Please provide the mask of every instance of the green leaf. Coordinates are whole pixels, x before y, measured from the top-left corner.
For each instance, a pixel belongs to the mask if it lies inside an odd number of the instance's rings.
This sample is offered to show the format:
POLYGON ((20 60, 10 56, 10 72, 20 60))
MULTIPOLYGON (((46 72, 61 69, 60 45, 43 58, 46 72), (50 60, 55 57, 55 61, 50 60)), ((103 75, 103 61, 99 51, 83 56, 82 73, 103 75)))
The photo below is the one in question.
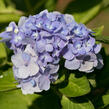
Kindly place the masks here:
MULTIPOLYGON (((12 69, 8 69, 7 71, 2 71, 1 69, 0 74, 0 92, 5 91, 12 90, 10 89, 16 88, 16 84, 17 85, 14 78, 13 74, 12 69)), ((7 68, 6 65, 5 68, 7 68)))
POLYGON ((19 20, 20 16, 21 15, 11 14, 0 14, 0 23, 5 23, 13 21, 17 22, 19 20))
MULTIPOLYGON (((40 96, 36 94, 30 95, 23 95, 20 90, 13 90, 15 91, 5 92, 0 92, 0 109, 28 109, 28 107, 32 105, 32 103, 35 99, 39 97, 40 96)), ((37 106, 36 105, 36 108, 39 109, 41 108, 37 108, 37 106)))
POLYGON ((104 27, 105 26, 103 26, 96 28, 92 29, 95 33, 92 34, 95 36, 96 40, 101 42, 104 43, 109 44, 109 36, 104 36, 102 35, 104 27))
POLYGON ((0 0, 0 23, 6 23, 12 21, 18 21, 18 20, 22 14, 23 15, 25 14, 21 11, 17 10, 12 6, 7 3, 7 6, 6 3, 4 0, 0 0))
MULTIPOLYGON (((0 14, 9 14, 9 13, 15 13, 21 15, 22 13, 22 12, 17 10, 11 4, 8 4, 7 2, 5 2, 5 0, 0 0, 0 14), (7 3, 7 4, 6 4, 7 3)), ((8 0, 8 2, 11 2, 8 0)))
POLYGON ((88 81, 86 77, 84 76, 80 77, 76 77, 75 74, 70 74, 69 80, 67 86, 63 87, 65 88, 60 88, 59 91, 65 95, 69 97, 76 97, 84 95, 90 92, 90 86, 88 81))
POLYGON ((96 40, 103 43, 108 44, 109 44, 109 36, 104 36, 100 35, 102 36, 95 36, 96 40))
POLYGON ((109 0, 107 0, 107 2, 104 1, 106 0, 95 0, 97 1, 89 0, 74 0, 76 1, 71 1, 73 2, 69 4, 65 11, 65 13, 69 13, 73 15, 75 19, 78 23, 85 23, 86 24, 87 23, 92 19, 103 9, 108 6, 109 2, 109 0))
POLYGON ((4 0, 0 0, 0 9, 5 8, 5 5, 4 0))
POLYGON ((95 74, 91 75, 93 76, 89 75, 88 79, 90 83, 93 87, 96 87, 97 86, 96 79, 96 75, 95 74))
POLYGON ((88 10, 85 11, 81 13, 77 13, 73 14, 74 17, 77 22, 81 23, 85 23, 85 24, 91 20, 95 15, 96 17, 96 14, 100 11, 101 7, 101 5, 99 4, 93 7, 88 10))
POLYGON ((94 107, 92 103, 88 100, 87 100, 84 102, 79 102, 73 99, 68 99, 67 97, 63 96, 61 101, 62 107, 62 109, 94 109, 94 107))
MULTIPOLYGON (((8 109, 6 108, 11 109, 28 109, 29 106, 30 108, 31 109, 35 109, 33 108, 40 109, 61 109, 60 106, 60 98, 52 91, 51 90, 44 93, 43 92, 43 96, 39 95, 41 96, 34 94, 30 95, 26 95, 26 96, 22 94, 20 89, 14 90, 16 89, 16 85, 15 80, 13 76, 12 69, 10 69, 4 72, 0 71, 0 109, 8 109)), ((6 68, 5 69, 7 68, 6 66, 2 69, 6 68)))
POLYGON ((7 56, 6 50, 3 44, 1 42, 0 45, 0 58, 6 58, 7 56))
POLYGON ((55 7, 56 3, 56 1, 54 0, 48 0, 45 4, 46 9, 50 10, 48 11, 53 11, 55 7))
POLYGON ((33 105, 29 107, 31 108, 29 109, 61 109, 61 104, 59 96, 54 92, 54 91, 50 90, 45 92, 41 95, 43 96, 41 96, 35 100, 33 105), (35 108, 36 107, 38 108, 35 108))
POLYGON ((102 109, 103 108, 107 107, 109 104, 109 94, 105 94, 107 95, 103 95, 95 96, 95 99, 93 96, 93 102, 96 108, 102 109))
POLYGON ((30 95, 23 95, 21 91, 22 90, 16 90, 8 92, 0 93, 0 109, 8 109, 6 108, 11 109, 61 109, 61 106, 59 97, 54 93, 50 90, 50 91, 43 93, 43 95, 34 94, 30 95))
POLYGON ((105 107, 109 105, 109 94, 107 95, 102 96, 102 98, 104 106, 105 107))
POLYGON ((92 34, 97 37, 98 36, 102 35, 104 27, 105 26, 100 26, 100 27, 92 29, 92 31, 96 32, 94 33, 92 34))
POLYGON ((109 0, 103 0, 102 5, 103 3, 103 8, 107 7, 108 5, 109 7, 109 0))

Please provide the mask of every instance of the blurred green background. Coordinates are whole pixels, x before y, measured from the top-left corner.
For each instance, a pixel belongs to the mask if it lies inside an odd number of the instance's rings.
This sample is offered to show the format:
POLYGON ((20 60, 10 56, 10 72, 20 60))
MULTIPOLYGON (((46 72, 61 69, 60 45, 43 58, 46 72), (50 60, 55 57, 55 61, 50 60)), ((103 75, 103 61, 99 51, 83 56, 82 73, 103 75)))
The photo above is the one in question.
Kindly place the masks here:
MULTIPOLYGON (((17 23, 20 17, 23 16, 27 16, 31 15, 36 14, 45 9, 47 9, 50 11, 58 11, 63 13, 67 13, 73 15, 75 19, 78 23, 82 23, 86 24, 87 27, 91 28, 91 29, 100 27, 100 26, 104 25, 103 35, 102 32, 102 28, 98 30, 98 34, 104 38, 106 39, 106 35, 107 37, 108 35, 107 40, 109 44, 109 0, 0 0, 0 32, 2 32, 9 23, 9 22, 14 21, 17 23)), ((39 94, 35 94, 26 96, 22 94, 20 90, 13 90, 17 88, 16 87, 15 81, 12 72, 12 64, 10 58, 11 60, 12 51, 11 51, 7 48, 5 44, 0 44, 0 109, 52 109, 61 109, 60 105, 61 101, 57 94, 54 94, 54 91, 50 90, 46 92, 39 94)), ((80 100, 84 98, 91 100, 88 102, 83 100, 82 102, 73 102, 73 104, 74 108, 69 108, 72 109, 94 109, 95 106, 95 109, 109 109, 109 45, 103 43, 103 47, 106 47, 100 51, 103 57, 104 61, 104 68, 101 70, 96 70, 92 73, 87 75, 88 74, 81 75, 85 77, 86 77, 86 81, 90 82, 91 91, 89 90, 88 94, 81 97, 77 97, 77 99, 79 98, 80 100), (94 108, 92 104, 92 102, 94 104, 94 108), (86 107, 84 107, 85 104, 86 107), (89 108, 87 108, 88 105, 89 108)), ((75 75, 75 79, 77 82, 77 87, 79 82, 80 84, 79 78, 81 81, 81 77, 76 78, 76 76, 75 75)), ((72 70, 72 74, 78 74, 78 72, 74 73, 72 70)), ((72 90, 71 93, 75 93, 75 90, 72 90)), ((64 107, 63 109, 68 109, 64 107)))
MULTIPOLYGON (((59 11, 63 13, 69 13, 73 15, 74 13, 76 20, 82 23, 86 23, 88 22, 87 26, 90 28, 98 27, 99 26, 104 25, 104 29, 103 34, 105 35, 109 35, 108 26, 109 28, 109 8, 105 8, 109 6, 108 5, 109 0, 0 0, 0 31, 2 31, 7 24, 11 21, 15 21, 17 22, 20 16, 24 15, 26 16, 36 14, 45 9, 48 9, 50 11, 55 11, 53 10, 59 11), (91 12, 92 16, 93 17, 91 18, 90 15, 90 12, 89 15, 88 15, 90 18, 87 20, 86 21, 82 20, 78 20, 77 15, 76 17, 75 13, 79 14, 80 13, 81 18, 81 12, 82 14, 86 12, 88 10, 90 11, 91 8, 96 8, 91 10, 94 10, 91 12), (100 5, 103 4, 103 6, 102 7, 98 6, 100 5), (95 17, 94 19, 90 21, 90 19, 92 19, 94 17, 95 17), (98 15, 95 13, 99 13, 98 15)), ((87 15, 86 18, 88 18, 87 15)))
MULTIPOLYGON (((76 21, 80 23, 84 23, 88 25, 86 26, 92 29, 93 28, 99 27, 103 25, 104 25, 103 35, 105 36, 109 36, 109 29, 108 31, 109 25, 109 7, 108 9, 109 4, 109 0, 0 0, 0 32, 4 30, 4 28, 10 23, 8 22, 15 21, 17 23, 21 15, 22 16, 27 16, 31 15, 36 14, 45 9, 48 9, 50 11, 59 11, 59 12, 72 14, 75 18, 76 21)), ((106 53, 108 53, 109 54, 107 49, 106 49, 106 53)), ((107 47, 108 46, 104 44, 106 48, 107 47)))
POLYGON ((109 8, 106 8, 108 9, 103 9, 105 10, 101 11, 101 13, 100 13, 91 21, 86 25, 90 28, 100 27, 98 26, 104 25, 104 28, 103 33, 106 37, 107 36, 109 35, 109 8))

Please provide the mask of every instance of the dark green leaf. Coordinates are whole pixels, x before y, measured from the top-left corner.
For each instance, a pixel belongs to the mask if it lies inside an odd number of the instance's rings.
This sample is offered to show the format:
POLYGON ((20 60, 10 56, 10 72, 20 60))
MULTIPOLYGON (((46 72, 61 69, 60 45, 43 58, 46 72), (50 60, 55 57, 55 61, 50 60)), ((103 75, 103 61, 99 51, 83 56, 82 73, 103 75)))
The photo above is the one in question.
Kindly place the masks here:
POLYGON ((105 94, 107 95, 103 95, 95 96, 95 98, 93 98, 93 102, 96 108, 102 109, 103 108, 108 106, 109 104, 109 94, 105 94))
POLYGON ((93 18, 104 8, 108 6, 109 2, 109 0, 107 0, 107 2, 104 1, 106 0, 95 0, 97 1, 89 0, 74 0, 76 1, 72 1, 72 3, 70 3, 66 9, 65 13, 69 13, 74 15, 72 16, 74 16, 76 21, 80 23, 85 23, 85 24, 91 20, 93 18))
POLYGON ((38 97, 29 108, 30 109, 61 109, 61 104, 60 99, 54 91, 50 90, 45 92, 44 91, 43 96, 38 97))
POLYGON ((55 7, 56 3, 56 1, 54 0, 48 0, 45 4, 46 9, 50 10, 48 11, 53 11, 55 7))
POLYGON ((81 13, 77 13, 73 14, 74 17, 77 22, 81 23, 85 23, 85 24, 91 20, 95 15, 96 17, 96 14, 100 11, 101 7, 100 4, 97 5, 81 13))

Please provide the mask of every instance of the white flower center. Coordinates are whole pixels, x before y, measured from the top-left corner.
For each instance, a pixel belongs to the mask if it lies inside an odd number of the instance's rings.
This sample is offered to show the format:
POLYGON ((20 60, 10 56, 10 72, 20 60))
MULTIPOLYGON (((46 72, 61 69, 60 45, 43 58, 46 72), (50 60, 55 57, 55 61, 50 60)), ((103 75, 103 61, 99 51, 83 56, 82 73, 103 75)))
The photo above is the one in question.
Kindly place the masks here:
POLYGON ((16 33, 17 34, 19 30, 17 29, 19 28, 15 28, 14 33, 16 33))
POLYGON ((38 33, 37 32, 33 34, 34 37, 38 37, 38 33))
POLYGON ((39 28, 41 28, 41 23, 37 23, 36 26, 39 28))
POLYGON ((75 34, 79 34, 79 30, 77 29, 75 30, 74 31, 75 34))
POLYGON ((53 29, 53 26, 51 25, 47 25, 45 26, 49 29, 53 29))
POLYGON ((20 41, 21 40, 22 40, 21 36, 16 36, 14 40, 16 42, 20 41))
POLYGON ((81 46, 80 44, 77 44, 76 48, 79 50, 80 50, 81 46))
POLYGON ((13 29, 13 27, 7 27, 6 30, 7 32, 11 32, 13 29))

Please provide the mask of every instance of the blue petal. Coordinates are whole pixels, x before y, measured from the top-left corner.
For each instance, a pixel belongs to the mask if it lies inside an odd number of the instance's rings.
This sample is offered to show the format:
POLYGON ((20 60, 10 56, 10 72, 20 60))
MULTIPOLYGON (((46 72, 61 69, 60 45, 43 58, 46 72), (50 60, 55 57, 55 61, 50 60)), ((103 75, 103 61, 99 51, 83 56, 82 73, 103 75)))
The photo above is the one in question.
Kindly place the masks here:
POLYGON ((48 74, 52 74, 57 73, 59 69, 59 65, 57 65, 49 64, 45 70, 45 73, 48 74))
POLYGON ((80 65, 80 61, 75 58, 76 59, 70 60, 72 61, 67 60, 65 61, 65 65, 64 65, 67 69, 71 70, 75 70, 79 69, 80 65))
POLYGON ((86 72, 92 70, 94 66, 94 62, 85 61, 84 63, 81 63, 81 65, 79 69, 79 71, 86 72))
POLYGON ((52 52, 53 51, 53 47, 52 44, 47 44, 45 48, 47 52, 52 52))
POLYGON ((72 54, 71 50, 68 50, 63 56, 64 58, 68 60, 72 60, 74 57, 73 52, 72 54))
POLYGON ((41 90, 49 90, 50 86, 50 81, 47 76, 42 75, 39 79, 39 86, 41 90))

